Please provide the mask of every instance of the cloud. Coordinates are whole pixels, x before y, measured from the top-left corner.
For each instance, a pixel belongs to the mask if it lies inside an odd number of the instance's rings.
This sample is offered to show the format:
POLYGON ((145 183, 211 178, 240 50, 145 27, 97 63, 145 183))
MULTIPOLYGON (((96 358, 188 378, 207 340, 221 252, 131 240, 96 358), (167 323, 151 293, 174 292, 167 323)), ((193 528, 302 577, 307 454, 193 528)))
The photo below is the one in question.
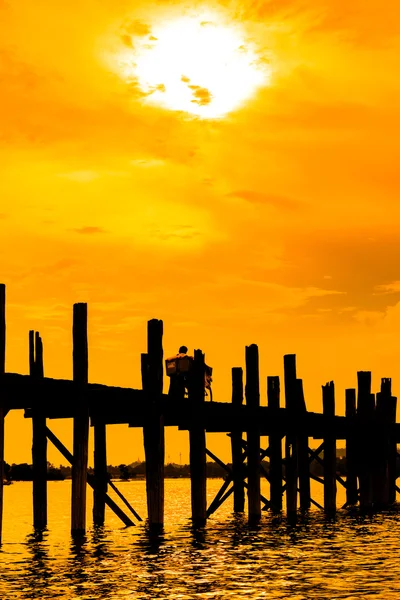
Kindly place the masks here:
POLYGON ((151 30, 150 26, 146 23, 140 20, 133 20, 123 25, 123 28, 128 34, 136 36, 145 36, 151 34, 151 30))
POLYGON ((207 89, 203 87, 195 85, 190 85, 188 86, 192 91, 193 89, 193 93, 194 99, 190 101, 201 106, 204 106, 210 104, 212 100, 212 96, 211 92, 207 89))
POLYGON ((390 283, 377 285, 375 286, 375 290, 374 294, 376 295, 387 294, 400 293, 400 281, 397 280, 390 283))
POLYGON ((104 233, 107 231, 102 228, 103 227, 91 226, 84 226, 84 227, 73 229, 76 233, 87 235, 87 234, 91 235, 92 234, 104 233))
POLYGON ((250 203, 259 204, 271 205, 277 208, 288 210, 294 210, 299 208, 299 203, 293 199, 282 196, 270 194, 254 190, 239 190, 233 191, 225 195, 228 197, 235 197, 240 198, 250 203))

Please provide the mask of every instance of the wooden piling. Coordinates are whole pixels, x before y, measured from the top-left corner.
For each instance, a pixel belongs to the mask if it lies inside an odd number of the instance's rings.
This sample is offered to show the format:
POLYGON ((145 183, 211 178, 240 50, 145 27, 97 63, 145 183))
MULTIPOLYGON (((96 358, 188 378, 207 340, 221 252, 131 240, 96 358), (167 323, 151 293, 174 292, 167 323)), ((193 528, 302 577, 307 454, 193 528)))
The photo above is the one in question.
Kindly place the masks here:
POLYGON ((145 421, 143 429, 146 470, 146 485, 148 516, 149 528, 154 531, 160 531, 164 524, 164 466, 165 454, 164 421, 162 406, 163 376, 163 347, 162 343, 163 333, 163 321, 155 319, 148 321, 147 337, 148 347, 147 355, 142 355, 142 374, 143 388, 145 393, 146 411, 145 421))
MULTIPOLYGON (((258 521, 261 517, 261 500, 260 463, 260 436, 259 431, 247 431, 247 440, 248 456, 247 460, 248 478, 248 513, 249 521, 254 522, 258 521)), ((246 403, 249 408, 256 411, 260 404, 259 375, 259 362, 258 349, 257 345, 253 344, 245 348, 246 374, 246 384, 245 389, 246 403)))
POLYGON ((76 534, 83 534, 86 529, 86 493, 89 426, 89 413, 85 390, 88 380, 88 349, 87 326, 87 303, 76 303, 73 307, 73 380, 76 385, 77 402, 73 421, 73 449, 72 482, 71 523, 71 533, 76 534))
POLYGON ((371 372, 367 371, 361 371, 357 373, 358 381, 357 412, 358 432, 357 457, 359 485, 360 491, 360 509, 371 509, 373 502, 373 481, 371 465, 373 460, 373 449, 374 445, 372 440, 375 408, 375 398, 371 391, 371 372))
POLYGON ((296 381, 296 355, 290 354, 284 356, 284 372, 285 394, 285 402, 288 415, 288 431, 285 440, 285 468, 286 490, 286 510, 288 518, 293 518, 297 511, 298 468, 297 437, 293 430, 296 425, 296 390, 297 386, 296 381))
POLYGON ((381 381, 381 390, 376 396, 376 400, 375 421, 377 428, 375 439, 375 444, 372 467, 373 469, 373 503, 375 509, 383 509, 387 507, 389 503, 389 467, 390 429, 391 399, 391 379, 384 377, 381 381))
POLYGON ((346 465, 347 469, 346 484, 346 504, 351 506, 357 504, 358 500, 357 483, 357 439, 355 431, 356 425, 356 389, 345 389, 345 413, 348 423, 348 427, 346 439, 346 465))
MULTIPOLYGON (((233 492, 234 496, 234 512, 243 512, 245 504, 245 489, 243 483, 243 452, 242 448, 243 438, 243 432, 236 431, 231 433, 232 468, 234 483, 234 488, 233 492)), ((234 367, 232 370, 232 407, 241 407, 243 402, 243 371, 241 367, 234 367)))
POLYGON ((2 529, 3 507, 3 492, 4 470, 4 425, 6 410, 5 398, 3 392, 3 377, 5 373, 5 350, 6 332, 5 309, 6 296, 4 284, 0 284, 0 546, 2 542, 2 529))
POLYGON ((397 467, 397 442, 394 428, 396 421, 397 398, 391 395, 391 380, 387 380, 387 383, 383 384, 383 380, 381 391, 385 393, 386 401, 388 405, 387 412, 387 420, 389 429, 388 446, 388 503, 393 504, 396 500, 396 489, 397 467))
MULTIPOLYGON (((47 447, 46 416, 40 407, 33 410, 32 415, 32 466, 33 484, 32 488, 33 492, 33 520, 34 528, 38 530, 44 529, 47 525, 47 447)), ((41 337, 38 332, 29 331, 29 359, 30 375, 33 381, 37 382, 44 378, 43 346, 41 337)), ((34 394, 39 393, 34 389, 34 394)))
POLYGON ((309 440, 306 427, 306 416, 307 412, 304 395, 303 384, 302 379, 296 379, 296 413, 298 417, 299 431, 297 438, 298 466, 299 492, 300 508, 303 512, 309 510, 311 503, 310 472, 309 463, 309 440))
POLYGON ((324 469, 324 510, 328 513, 334 513, 336 510, 336 440, 333 428, 333 422, 335 414, 334 382, 330 382, 322 386, 323 398, 323 412, 325 420, 324 455, 323 461, 324 469))
POLYGON ((96 483, 93 493, 93 523, 99 526, 103 525, 105 520, 105 511, 106 497, 108 486, 107 459, 106 444, 106 425, 102 420, 96 419, 93 426, 94 434, 94 475, 96 483))
MULTIPOLYGON (((280 432, 269 434, 269 455, 270 467, 269 471, 270 483, 270 494, 271 510, 274 512, 280 512, 282 509, 282 436, 280 432)), ((268 406, 277 416, 280 406, 280 384, 278 376, 267 377, 267 390, 268 406)))
POLYGON ((204 384, 205 380, 205 358, 201 350, 195 350, 191 383, 189 387, 189 401, 191 409, 191 423, 189 431, 190 455, 191 495, 192 519, 193 527, 202 527, 205 525, 207 516, 206 473, 206 436, 203 421, 204 398, 205 390, 204 384))

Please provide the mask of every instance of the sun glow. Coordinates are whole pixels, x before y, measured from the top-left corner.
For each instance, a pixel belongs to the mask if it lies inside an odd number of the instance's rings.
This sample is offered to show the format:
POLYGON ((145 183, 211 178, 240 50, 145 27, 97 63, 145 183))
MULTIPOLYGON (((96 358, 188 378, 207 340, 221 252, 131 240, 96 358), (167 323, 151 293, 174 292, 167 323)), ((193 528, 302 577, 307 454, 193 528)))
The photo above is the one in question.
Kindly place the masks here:
POLYGON ((214 19, 185 16, 160 25, 153 26, 148 36, 132 36, 132 49, 126 52, 121 61, 123 73, 127 80, 136 82, 143 94, 146 102, 158 105, 173 110, 182 111, 205 118, 219 118, 240 107, 243 103, 254 95, 258 88, 267 84, 269 80, 270 70, 268 66, 260 57, 251 43, 246 41, 245 37, 238 26, 221 24, 218 19, 214 19))

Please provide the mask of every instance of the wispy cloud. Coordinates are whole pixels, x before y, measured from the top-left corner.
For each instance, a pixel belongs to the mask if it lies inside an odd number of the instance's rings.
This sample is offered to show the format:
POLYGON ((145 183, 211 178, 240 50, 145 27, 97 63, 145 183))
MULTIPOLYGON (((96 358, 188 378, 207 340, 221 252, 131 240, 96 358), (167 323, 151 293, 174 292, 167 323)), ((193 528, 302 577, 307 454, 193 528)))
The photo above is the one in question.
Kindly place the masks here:
POLYGON ((95 226, 84 226, 84 227, 73 229, 76 233, 87 235, 97 234, 101 234, 106 232, 106 230, 101 227, 95 226))

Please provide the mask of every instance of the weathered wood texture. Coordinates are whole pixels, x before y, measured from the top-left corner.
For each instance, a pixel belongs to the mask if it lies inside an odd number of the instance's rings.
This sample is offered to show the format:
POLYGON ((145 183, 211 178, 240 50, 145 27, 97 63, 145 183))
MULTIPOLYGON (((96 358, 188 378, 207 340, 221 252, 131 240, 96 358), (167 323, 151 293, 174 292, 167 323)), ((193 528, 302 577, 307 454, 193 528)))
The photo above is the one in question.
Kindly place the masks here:
POLYGON ((204 426, 201 424, 205 401, 204 398, 205 357, 201 350, 195 350, 191 383, 189 389, 189 397, 188 401, 191 409, 192 421, 189 431, 190 455, 191 493, 192 520, 194 527, 202 527, 206 524, 207 512, 206 473, 206 436, 204 426))
MULTIPOLYGON (((324 470, 324 508, 327 513, 332 513, 336 511, 336 441, 334 436, 327 434, 324 440, 324 456, 323 460, 324 470)), ((335 406, 334 383, 330 382, 323 386, 322 385, 323 401, 323 413, 328 419, 333 417, 335 413, 335 406)))
POLYGON ((86 507, 88 448, 89 424, 89 413, 86 395, 86 386, 88 382, 88 349, 87 326, 87 303, 78 303, 73 305, 73 380, 77 387, 79 402, 76 406, 73 424, 73 454, 74 460, 72 466, 72 492, 71 515, 71 531, 75 534, 83 534, 86 529, 86 507))
POLYGON ((163 527, 164 521, 164 464, 165 452, 164 429, 164 420, 161 401, 163 388, 163 348, 162 344, 163 330, 163 321, 153 319, 148 322, 147 336, 148 340, 148 350, 146 355, 142 355, 142 381, 146 406, 145 421, 143 429, 146 469, 146 488, 149 526, 153 529, 159 529, 163 527))
MULTIPOLYGON (((270 496, 271 508, 273 512, 280 512, 282 508, 282 437, 280 433, 270 433, 269 438, 269 454, 270 468, 269 472, 270 484, 270 496)), ((278 412, 280 407, 280 384, 278 376, 271 376, 267 378, 267 392, 268 406, 271 410, 271 420, 274 420, 274 411, 278 412)))
POLYGON ((0 283, 0 545, 2 542, 2 532, 3 510, 3 491, 4 469, 4 422, 7 409, 6 407, 4 389, 3 390, 5 367, 5 350, 6 332, 5 309, 6 296, 5 293, 5 285, 0 283))
MULTIPOLYGON (((234 484, 233 495, 234 493, 234 512, 243 512, 245 505, 245 489, 243 483, 244 476, 243 469, 243 452, 242 448, 243 434, 240 430, 236 432, 232 432, 231 437, 232 463, 232 468, 234 484)), ((235 407, 242 406, 243 400, 243 372, 242 368, 232 368, 232 405, 235 407)))
MULTIPOLYGON (((248 516, 250 521, 258 521, 261 517, 261 493, 260 470, 260 434, 256 431, 247 431, 247 443, 248 455, 247 459, 248 481, 248 516)), ((245 393, 247 406, 252 410, 257 410, 260 404, 259 375, 259 362, 258 349, 257 345, 253 344, 245 348, 246 376, 246 380, 245 393)))
MULTIPOLYGON (((32 464, 33 484, 32 488, 33 492, 33 523, 35 529, 44 529, 47 525, 47 449, 46 418, 38 408, 32 412, 32 464)), ((42 340, 38 332, 29 331, 29 364, 31 377, 36 381, 41 380, 44 376, 43 345, 42 340)))
MULTIPOLYGON (((296 515, 297 507, 298 470, 297 436, 292 432, 288 432, 285 439, 285 468, 286 490, 286 511, 288 515, 296 515)), ((294 354, 284 355, 284 371, 285 397, 286 409, 290 418, 294 418, 296 414, 296 357, 294 354)))
POLYGON ((373 452, 374 446, 372 436, 373 436, 375 409, 375 398, 371 391, 371 372, 367 371, 361 371, 357 373, 358 381, 357 412, 358 429, 357 450, 358 475, 360 492, 360 506, 363 510, 372 508, 373 500, 373 479, 371 466, 373 462, 373 452))
POLYGON ((357 448, 356 425, 356 389, 345 389, 345 411, 346 417, 349 421, 348 434, 346 438, 346 462, 347 466, 346 489, 346 504, 351 506, 357 504, 358 500, 357 481, 357 448))

